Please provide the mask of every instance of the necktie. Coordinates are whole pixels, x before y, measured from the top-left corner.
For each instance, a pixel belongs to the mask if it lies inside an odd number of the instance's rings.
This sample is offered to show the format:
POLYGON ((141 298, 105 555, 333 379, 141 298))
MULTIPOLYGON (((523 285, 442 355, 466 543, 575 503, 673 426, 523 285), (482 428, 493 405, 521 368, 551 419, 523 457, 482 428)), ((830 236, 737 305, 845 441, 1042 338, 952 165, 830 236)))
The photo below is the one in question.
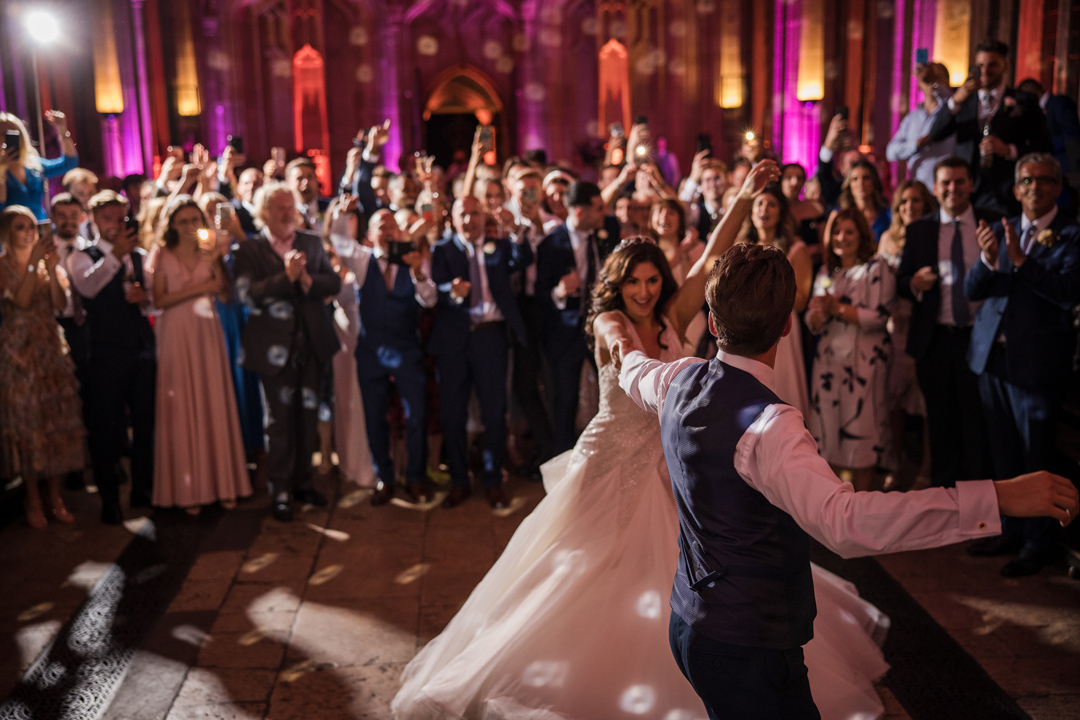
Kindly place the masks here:
POLYGON ((388 293, 392 293, 394 284, 393 265, 386 261, 386 266, 383 272, 384 279, 388 293))
POLYGON ((963 290, 965 267, 962 237, 959 220, 954 222, 955 230, 951 248, 952 280, 951 293, 954 324, 966 328, 970 323, 970 309, 963 290))
POLYGON ((1038 228, 1033 224, 1028 227, 1023 236, 1021 244, 1021 248, 1024 254, 1026 255, 1030 254, 1033 246, 1033 242, 1038 228))
POLYGON ((469 257, 470 288, 469 305, 470 309, 479 307, 482 302, 482 291, 479 261, 480 250, 476 246, 472 246, 472 251, 469 257))

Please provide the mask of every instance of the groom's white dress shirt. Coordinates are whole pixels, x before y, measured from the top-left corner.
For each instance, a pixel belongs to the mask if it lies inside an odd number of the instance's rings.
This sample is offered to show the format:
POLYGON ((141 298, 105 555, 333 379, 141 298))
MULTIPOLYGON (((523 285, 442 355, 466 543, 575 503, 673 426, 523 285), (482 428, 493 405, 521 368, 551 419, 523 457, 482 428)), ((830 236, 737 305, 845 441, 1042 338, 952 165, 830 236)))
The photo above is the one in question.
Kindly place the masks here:
MULTIPOLYGON (((832 551, 847 557, 930 548, 1001 533, 1001 526, 996 492, 991 480, 959 482, 956 488, 935 488, 905 493, 855 492, 851 485, 840 480, 817 451, 815 440, 805 428, 801 412, 788 404, 768 405, 737 443, 733 465, 743 480, 795 520, 799 526, 832 551)), ((643 410, 660 415, 671 380, 690 365, 707 361, 691 357, 668 363, 651 359, 638 350, 625 356, 620 374, 620 386, 643 410)), ((718 360, 750 374, 767 387, 773 388, 773 369, 760 362, 719 351, 718 360)))

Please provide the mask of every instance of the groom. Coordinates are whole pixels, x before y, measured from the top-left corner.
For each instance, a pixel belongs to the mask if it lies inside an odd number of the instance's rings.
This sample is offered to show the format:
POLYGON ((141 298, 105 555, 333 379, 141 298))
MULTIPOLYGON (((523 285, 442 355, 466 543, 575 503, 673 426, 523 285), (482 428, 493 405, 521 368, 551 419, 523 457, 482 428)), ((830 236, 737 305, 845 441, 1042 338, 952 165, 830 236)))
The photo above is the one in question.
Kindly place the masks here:
POLYGON ((1078 512, 1078 493, 1068 480, 1042 471, 1001 482, 972 481, 910 493, 857 493, 835 476, 805 429, 800 412, 779 400, 771 389, 777 342, 790 331, 790 313, 795 297, 795 276, 783 252, 770 246, 738 244, 717 262, 706 285, 710 330, 717 338, 719 353, 711 362, 689 357, 669 364, 654 360, 624 343, 612 357, 621 366, 620 385, 641 408, 659 414, 662 440, 680 520, 680 558, 671 597, 670 641, 677 663, 704 702, 710 717, 744 720, 813 720, 821 718, 812 698, 801 647, 811 640, 816 609, 809 554, 810 536, 845 557, 928 548, 1000 533, 999 514, 1030 517, 1047 515, 1067 525, 1078 512))

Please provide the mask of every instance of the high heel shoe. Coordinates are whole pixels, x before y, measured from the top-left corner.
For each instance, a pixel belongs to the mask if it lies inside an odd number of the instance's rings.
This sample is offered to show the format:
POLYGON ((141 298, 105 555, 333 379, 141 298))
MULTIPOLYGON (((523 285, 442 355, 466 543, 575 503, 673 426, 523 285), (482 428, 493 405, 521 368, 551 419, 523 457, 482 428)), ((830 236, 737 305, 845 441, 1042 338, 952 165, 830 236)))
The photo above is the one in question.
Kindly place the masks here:
POLYGON ((55 497, 50 499, 49 504, 49 513, 55 521, 65 524, 71 524, 75 522, 75 517, 68 511, 60 497, 55 497))
POLYGON ((31 528, 38 530, 46 528, 48 523, 42 510, 40 503, 33 503, 27 502, 25 505, 25 515, 27 523, 31 528))

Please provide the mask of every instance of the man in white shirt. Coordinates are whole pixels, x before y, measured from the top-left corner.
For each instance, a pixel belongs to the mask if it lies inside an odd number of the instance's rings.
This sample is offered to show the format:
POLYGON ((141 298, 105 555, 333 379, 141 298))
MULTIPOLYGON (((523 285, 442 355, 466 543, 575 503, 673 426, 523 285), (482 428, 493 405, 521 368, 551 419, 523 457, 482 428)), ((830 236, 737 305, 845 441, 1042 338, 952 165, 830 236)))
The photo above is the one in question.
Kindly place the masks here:
POLYGON ((718 339, 719 354, 711 362, 689 357, 669 364, 651 359, 624 338, 612 356, 621 365, 620 385, 639 406, 660 416, 662 441, 680 520, 680 558, 671 596, 670 643, 677 663, 705 704, 711 718, 747 720, 810 720, 820 718, 811 695, 801 649, 813 635, 814 595, 809 558, 810 536, 845 557, 934 547, 999 533, 998 511, 1028 517, 1049 515, 1065 526, 1080 509, 1076 488, 1066 479, 1043 471, 1001 482, 977 481, 907 493, 853 492, 820 456, 798 410, 780 401, 771 389, 778 342, 791 328, 790 309, 795 293, 794 274, 783 252, 773 247, 741 244, 726 253, 712 271, 705 294, 710 308, 709 329, 718 339))

